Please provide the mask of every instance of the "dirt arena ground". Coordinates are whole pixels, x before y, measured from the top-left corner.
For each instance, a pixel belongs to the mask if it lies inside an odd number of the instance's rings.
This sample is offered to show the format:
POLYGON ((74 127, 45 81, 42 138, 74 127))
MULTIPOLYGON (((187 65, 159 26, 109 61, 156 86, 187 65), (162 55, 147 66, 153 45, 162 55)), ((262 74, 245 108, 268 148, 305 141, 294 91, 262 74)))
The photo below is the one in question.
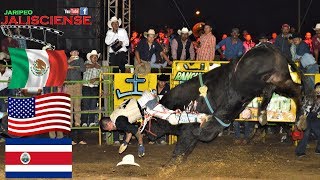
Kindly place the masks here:
MULTIPOLYGON (((173 145, 145 145, 146 151, 146 156, 141 159, 137 157, 137 149, 136 145, 130 145, 123 155, 118 154, 118 146, 104 145, 100 147, 97 144, 97 138, 91 139, 88 145, 77 145, 73 146, 73 175, 74 179, 93 179, 97 180, 108 179, 202 179, 295 179, 311 179, 320 180, 320 156, 314 154, 315 142, 311 143, 307 151, 307 156, 303 158, 299 159, 294 156, 294 146, 290 144, 280 143, 279 137, 268 137, 265 144, 234 145, 231 136, 223 136, 210 143, 199 143, 193 153, 191 154, 186 162, 178 166, 169 168, 162 167, 169 160, 174 147, 173 145), (126 153, 135 155, 136 161, 142 167, 130 166, 122 166, 116 167, 116 165, 126 153)), ((4 179, 4 143, 0 144, 0 179, 4 179)))

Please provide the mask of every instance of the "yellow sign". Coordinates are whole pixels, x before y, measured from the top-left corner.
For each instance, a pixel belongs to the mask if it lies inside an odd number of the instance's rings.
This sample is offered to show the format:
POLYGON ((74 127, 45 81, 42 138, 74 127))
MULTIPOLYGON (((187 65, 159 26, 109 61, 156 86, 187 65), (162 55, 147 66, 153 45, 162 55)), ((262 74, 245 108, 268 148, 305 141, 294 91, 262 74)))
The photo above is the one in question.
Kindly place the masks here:
POLYGON ((222 63, 227 63, 229 62, 215 61, 174 61, 172 67, 171 83, 171 87, 175 87, 175 86, 193 78, 194 77, 206 72, 217 67, 220 67, 222 63))
POLYGON ((137 76, 133 74, 125 73, 118 73, 114 75, 114 108, 118 107, 122 102, 128 99, 133 98, 139 98, 144 90, 156 90, 157 82, 157 74, 151 74, 151 73, 145 76, 137 76))

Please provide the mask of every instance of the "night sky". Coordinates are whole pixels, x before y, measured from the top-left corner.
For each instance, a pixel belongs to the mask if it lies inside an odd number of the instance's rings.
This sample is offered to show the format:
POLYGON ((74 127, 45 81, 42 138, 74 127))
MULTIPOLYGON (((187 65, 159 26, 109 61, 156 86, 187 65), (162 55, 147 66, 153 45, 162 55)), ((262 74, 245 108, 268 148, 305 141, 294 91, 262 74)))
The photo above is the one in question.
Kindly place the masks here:
MULTIPOLYGON (((201 20, 208 21, 213 25, 213 29, 215 34, 219 35, 223 33, 229 33, 233 27, 238 27, 242 30, 244 29, 248 30, 250 34, 257 35, 264 33, 279 32, 283 23, 287 23, 297 28, 298 10, 298 0, 216 0, 176 0, 183 14, 191 27, 197 22, 201 20), (201 13, 200 17, 195 17, 195 11, 200 9, 201 13)), ((146 30, 151 27, 158 29, 165 25, 171 26, 176 29, 186 25, 174 4, 172 0, 133 0, 134 4, 133 25, 134 28, 141 32, 146 30)), ((312 29, 318 21, 320 24, 320 15, 319 10, 320 4, 320 0, 314 0, 305 21, 302 26, 301 32, 310 31, 314 33, 312 29)), ((302 19, 311 0, 301 0, 301 19, 302 19)))

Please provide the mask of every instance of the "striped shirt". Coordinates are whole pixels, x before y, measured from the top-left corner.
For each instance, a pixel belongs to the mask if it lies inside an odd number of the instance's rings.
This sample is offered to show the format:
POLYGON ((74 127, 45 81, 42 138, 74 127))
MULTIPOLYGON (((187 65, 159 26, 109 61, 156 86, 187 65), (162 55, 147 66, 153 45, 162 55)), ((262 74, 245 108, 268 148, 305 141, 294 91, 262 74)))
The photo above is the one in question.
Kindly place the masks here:
POLYGON ((214 35, 211 33, 207 34, 203 34, 200 38, 200 47, 197 51, 197 60, 205 60, 210 61, 214 60, 215 54, 216 39, 214 35))
MULTIPOLYGON (((95 68, 86 68, 86 70, 83 75, 83 80, 87 81, 91 81, 90 80, 95 78, 99 78, 101 71, 100 67, 99 69, 95 68)), ((99 81, 95 81, 92 85, 90 82, 86 82, 82 85, 86 86, 93 87, 98 87, 99 83, 99 81)), ((90 61, 86 61, 85 64, 85 65, 88 64, 94 64, 90 61)))

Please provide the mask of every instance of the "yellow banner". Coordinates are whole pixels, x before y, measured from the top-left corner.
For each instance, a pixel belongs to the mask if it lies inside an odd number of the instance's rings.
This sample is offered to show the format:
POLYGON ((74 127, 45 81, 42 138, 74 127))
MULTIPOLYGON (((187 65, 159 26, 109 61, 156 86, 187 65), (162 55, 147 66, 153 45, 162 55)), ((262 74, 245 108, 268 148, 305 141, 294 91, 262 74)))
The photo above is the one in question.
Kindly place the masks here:
POLYGON ((122 102, 128 99, 133 98, 139 98, 144 90, 156 90, 157 82, 157 74, 149 74, 145 76, 137 76, 133 74, 129 73, 118 73, 114 75, 114 108, 118 107, 122 102))

